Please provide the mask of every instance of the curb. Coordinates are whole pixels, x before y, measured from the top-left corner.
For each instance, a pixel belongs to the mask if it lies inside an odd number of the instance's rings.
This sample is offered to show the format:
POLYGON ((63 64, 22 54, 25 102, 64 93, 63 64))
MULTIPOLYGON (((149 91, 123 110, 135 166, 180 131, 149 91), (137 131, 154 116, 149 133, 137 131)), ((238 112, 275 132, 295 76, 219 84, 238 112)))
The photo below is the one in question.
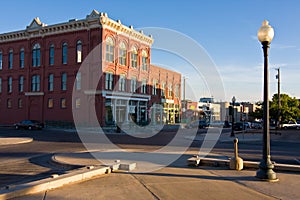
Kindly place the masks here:
POLYGON ((15 137, 10 138, 8 137, 0 137, 0 146, 3 145, 7 145, 20 144, 29 143, 33 141, 33 138, 28 138, 30 137, 25 138, 15 137))
MULTIPOLYGON (((225 159, 205 158, 201 158, 193 157, 187 160, 188 164, 188 165, 199 166, 203 166, 222 167, 229 167, 230 161, 230 159, 225 159)), ((280 171, 295 172, 300 172, 300 165, 290 165, 286 164, 274 163, 274 170, 280 171)), ((259 162, 249 161, 243 161, 243 164, 244 168, 253 169, 258 169, 260 164, 259 162)))
POLYGON ((17 185, 8 185, 5 189, 1 189, 0 192, 0 200, 11 199, 9 198, 14 198, 31 194, 41 192, 52 189, 58 188, 64 186, 64 185, 76 182, 81 182, 95 177, 100 175, 109 174, 111 171, 110 167, 84 167, 86 168, 81 168, 77 170, 75 170, 67 174, 60 175, 54 174, 51 177, 44 179, 23 184, 17 185))

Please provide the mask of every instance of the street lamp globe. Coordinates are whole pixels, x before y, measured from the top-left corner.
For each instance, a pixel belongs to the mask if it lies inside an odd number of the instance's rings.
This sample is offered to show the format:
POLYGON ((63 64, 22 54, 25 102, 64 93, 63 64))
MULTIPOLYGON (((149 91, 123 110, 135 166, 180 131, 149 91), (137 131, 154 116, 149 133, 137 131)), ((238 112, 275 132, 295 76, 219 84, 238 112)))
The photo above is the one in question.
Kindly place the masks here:
POLYGON ((270 26, 268 21, 266 20, 264 20, 262 24, 262 25, 258 31, 257 35, 258 37, 258 39, 261 43, 266 42, 271 43, 272 40, 274 36, 274 29, 270 26))

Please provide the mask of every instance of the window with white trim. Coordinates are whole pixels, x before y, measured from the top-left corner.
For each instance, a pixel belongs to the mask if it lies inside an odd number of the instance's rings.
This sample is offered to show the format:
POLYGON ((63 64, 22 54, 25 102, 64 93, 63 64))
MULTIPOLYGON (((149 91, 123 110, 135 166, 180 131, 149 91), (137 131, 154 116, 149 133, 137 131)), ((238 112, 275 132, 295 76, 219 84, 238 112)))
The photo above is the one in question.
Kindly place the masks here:
POLYGON ((37 42, 33 47, 32 52, 32 66, 35 67, 39 67, 41 63, 41 57, 40 46, 37 42))
POLYGON ((121 44, 120 42, 119 51, 119 64, 122 65, 126 66, 127 62, 127 50, 126 46, 124 42, 122 42, 121 44))
POLYGON ((114 62, 114 51, 115 45, 114 41, 111 37, 107 37, 106 40, 106 61, 112 63, 114 62))
POLYGON ((105 79, 105 89, 108 90, 113 90, 113 73, 109 72, 106 72, 105 79))

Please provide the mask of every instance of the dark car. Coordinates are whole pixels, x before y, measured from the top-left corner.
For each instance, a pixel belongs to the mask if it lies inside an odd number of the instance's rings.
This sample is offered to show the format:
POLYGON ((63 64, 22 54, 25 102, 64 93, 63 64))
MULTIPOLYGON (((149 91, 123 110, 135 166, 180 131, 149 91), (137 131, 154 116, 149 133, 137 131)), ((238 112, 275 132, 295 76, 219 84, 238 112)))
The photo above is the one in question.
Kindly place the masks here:
POLYGON ((31 130, 34 129, 40 129, 44 128, 44 124, 42 122, 35 120, 24 120, 18 123, 14 124, 15 129, 22 129, 20 128, 25 129, 31 130))
POLYGON ((245 127, 246 128, 244 123, 240 122, 236 122, 238 123, 234 123, 234 130, 235 130, 239 131, 244 129, 245 131, 245 127))

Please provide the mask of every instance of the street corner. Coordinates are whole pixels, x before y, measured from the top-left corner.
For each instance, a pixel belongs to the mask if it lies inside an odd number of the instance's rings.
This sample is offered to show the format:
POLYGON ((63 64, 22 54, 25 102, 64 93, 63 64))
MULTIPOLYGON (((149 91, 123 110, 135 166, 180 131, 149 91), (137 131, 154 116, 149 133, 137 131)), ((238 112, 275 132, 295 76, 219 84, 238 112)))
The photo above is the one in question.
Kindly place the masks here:
POLYGON ((33 138, 27 137, 21 138, 23 137, 0 137, 0 146, 3 145, 11 145, 20 144, 29 143, 33 141, 33 138))

